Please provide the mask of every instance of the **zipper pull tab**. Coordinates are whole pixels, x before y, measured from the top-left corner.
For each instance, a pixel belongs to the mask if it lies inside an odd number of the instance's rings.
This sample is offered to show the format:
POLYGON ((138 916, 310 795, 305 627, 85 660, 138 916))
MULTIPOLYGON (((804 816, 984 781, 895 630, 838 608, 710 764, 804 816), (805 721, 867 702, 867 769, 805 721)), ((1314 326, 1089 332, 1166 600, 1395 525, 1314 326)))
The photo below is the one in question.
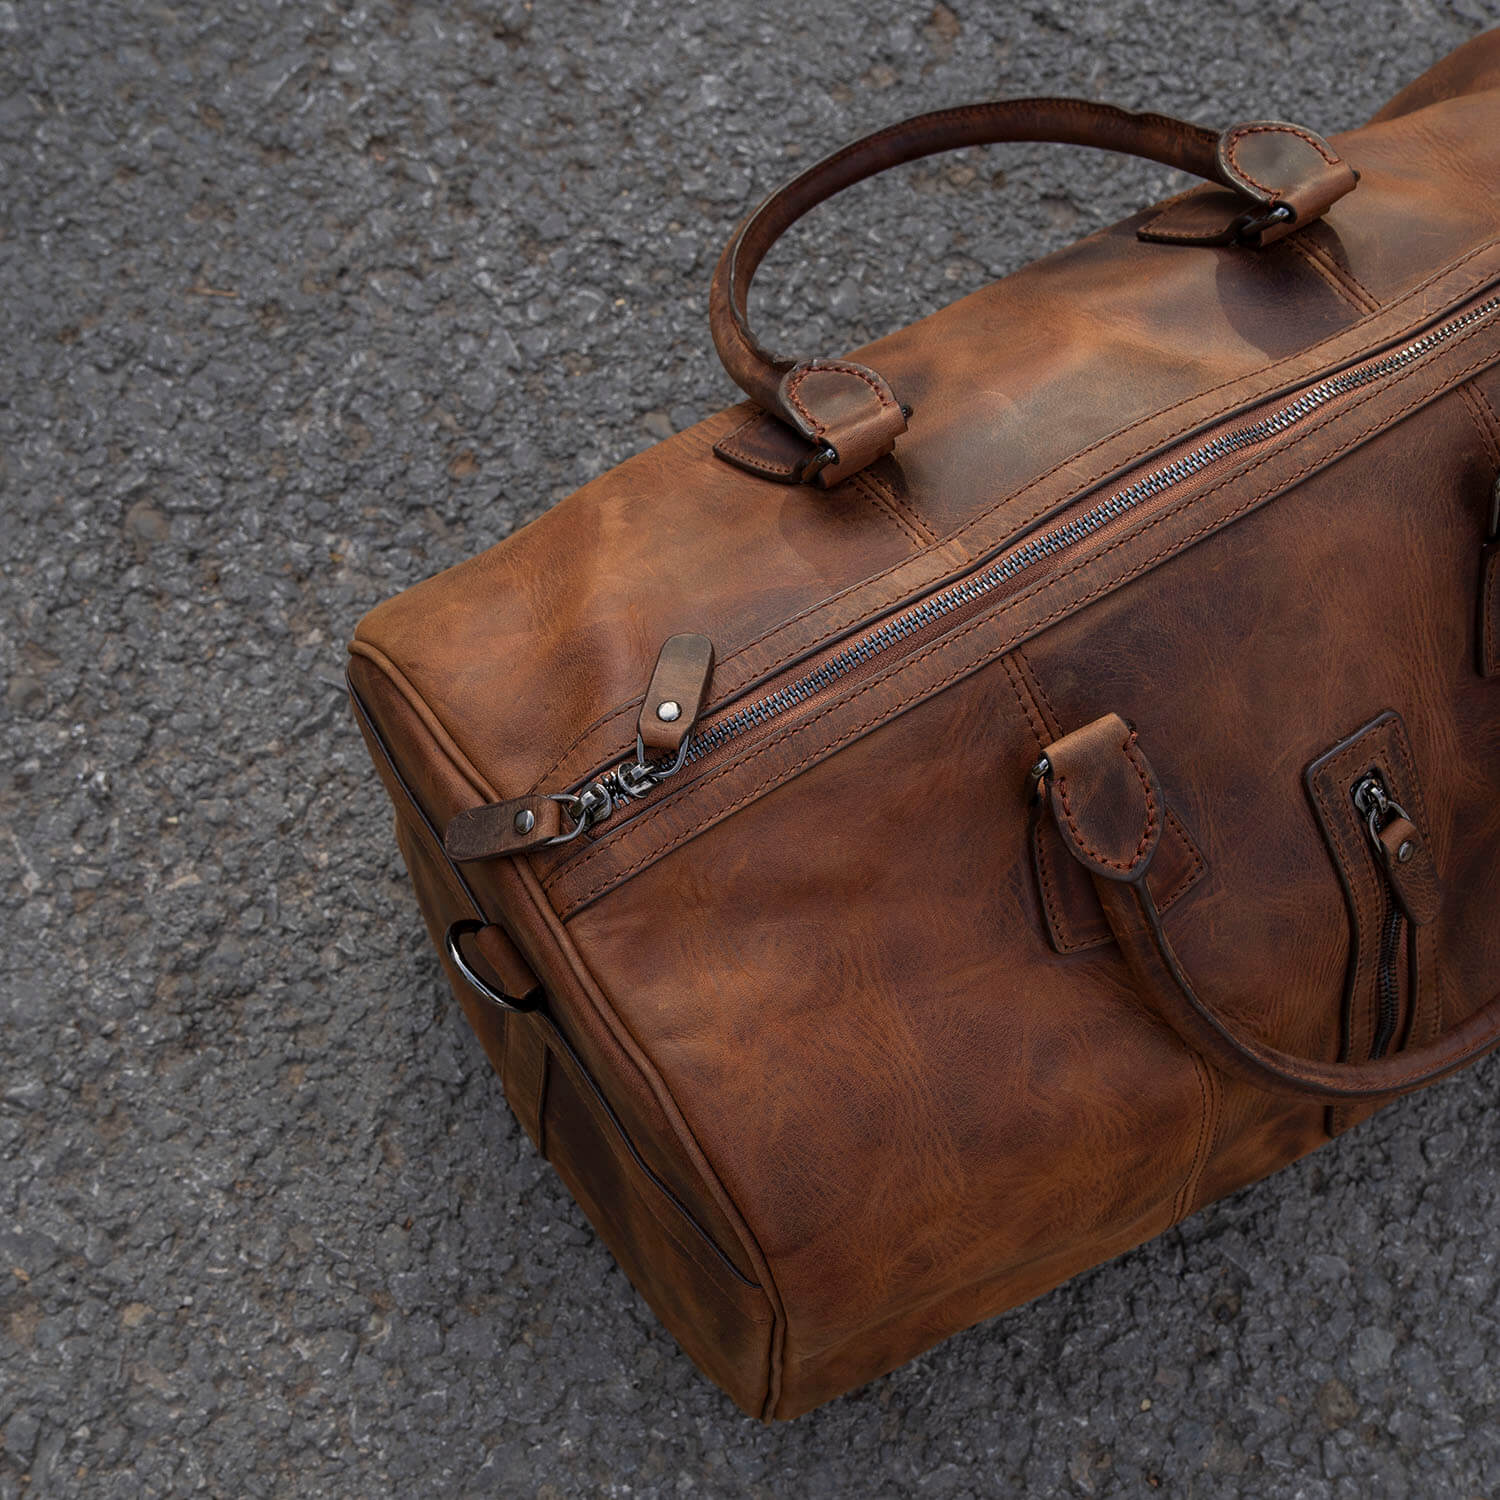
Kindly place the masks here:
POLYGON ((703 707, 714 668, 714 647, 704 635, 688 633, 671 636, 662 646, 643 701, 637 725, 637 763, 646 764, 648 755, 663 759, 675 769, 703 707))
POLYGON ((611 816, 617 805, 642 797, 684 765, 695 724, 706 698, 714 664, 713 644, 703 635, 685 634, 669 637, 660 651, 638 718, 635 760, 621 763, 575 793, 535 794, 458 812, 443 833, 446 852, 457 862, 516 855, 571 842, 611 816))
POLYGON ((1441 889, 1429 846, 1405 809, 1392 799, 1379 773, 1371 772, 1356 786, 1354 796, 1357 808, 1364 814, 1371 844, 1395 899, 1403 914, 1415 925, 1422 926, 1434 920, 1441 906, 1441 889))

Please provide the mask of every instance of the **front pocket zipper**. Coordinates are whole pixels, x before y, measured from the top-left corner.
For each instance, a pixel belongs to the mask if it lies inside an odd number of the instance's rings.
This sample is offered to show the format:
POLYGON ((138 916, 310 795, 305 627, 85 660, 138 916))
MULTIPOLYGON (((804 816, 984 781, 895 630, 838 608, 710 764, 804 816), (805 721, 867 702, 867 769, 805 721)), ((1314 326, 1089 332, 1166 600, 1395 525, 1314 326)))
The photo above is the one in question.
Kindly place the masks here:
MULTIPOLYGON (((1406 916, 1393 881, 1388 876, 1382 881, 1385 907, 1381 923, 1377 972, 1377 1022, 1370 1056, 1378 1060, 1385 1055, 1395 1035, 1400 1015, 1400 986, 1399 965, 1407 932, 1406 916)), ((1396 818, 1409 819, 1404 809, 1391 798, 1383 780, 1377 772, 1369 772, 1356 783, 1352 793, 1354 804, 1361 815, 1378 865, 1383 864, 1386 855, 1381 833, 1396 818)), ((1397 861, 1409 861, 1416 852, 1415 842, 1399 845, 1394 856, 1397 861)))
POLYGON ((638 750, 634 758, 597 772, 570 791, 548 794, 562 806, 570 827, 534 845, 568 843, 611 817, 620 807, 652 798, 662 785, 687 767, 704 768, 735 750, 795 723, 833 687, 849 685, 1058 568, 1087 544, 1098 544, 1191 491, 1246 454, 1277 443, 1317 415, 1328 412, 1363 390, 1400 375, 1428 354, 1500 313, 1500 295, 1491 288, 1465 307, 1393 350, 1366 358, 1168 451, 1145 471, 1094 499, 1080 499, 1053 521, 980 563, 972 572, 893 614, 825 653, 781 685, 737 705, 727 705, 695 727, 674 760, 655 763, 638 750))

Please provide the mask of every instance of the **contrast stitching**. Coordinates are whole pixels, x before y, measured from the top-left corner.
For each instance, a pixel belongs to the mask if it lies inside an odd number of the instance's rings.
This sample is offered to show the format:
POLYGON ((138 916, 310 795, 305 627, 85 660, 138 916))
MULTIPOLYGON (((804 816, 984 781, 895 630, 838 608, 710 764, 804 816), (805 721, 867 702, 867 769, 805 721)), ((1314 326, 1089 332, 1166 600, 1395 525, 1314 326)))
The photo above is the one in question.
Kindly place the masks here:
POLYGON ((1352 276, 1346 277, 1342 271, 1321 248, 1307 242, 1300 236, 1293 236, 1288 242, 1290 248, 1302 257, 1316 273, 1350 305, 1365 313, 1377 312, 1380 306, 1352 276))
MULTIPOLYGON (((957 542, 968 532, 1077 461, 1114 442, 1189 405, 1215 395, 1233 385, 1264 378, 1292 362, 1308 358, 1336 340, 1347 337, 1373 319, 1374 314, 1332 334, 1319 342, 1245 375, 1240 375, 1185 397, 1101 438, 1062 460, 977 513, 956 530, 940 538, 928 552, 907 557, 808 606, 784 620, 776 622, 726 656, 720 664, 721 672, 770 638, 791 628, 842 600, 862 595, 895 573, 944 546, 957 542)), ((1489 240, 1428 277, 1382 309, 1381 316, 1392 317, 1406 304, 1477 257, 1494 249, 1500 240, 1489 240)), ((1150 451, 1168 446, 1201 422, 1189 422, 1076 484, 1076 493, 1083 493, 1111 472, 1129 466, 1150 451)), ((628 717, 639 707, 637 699, 602 717, 574 739, 545 775, 550 775, 592 734, 617 719, 628 717)), ((834 634, 883 607, 878 603, 863 607, 851 619, 835 616, 823 625, 824 634, 834 634)), ((806 642, 790 648, 757 675, 770 676, 807 649, 806 642)), ((1047 501, 1012 525, 1019 532, 1060 501, 1047 501)), ((628 747, 620 743, 617 752, 623 754, 628 747)))
POLYGON ((869 387, 882 410, 898 410, 896 403, 886 395, 872 376, 855 366, 831 362, 820 362, 813 365, 800 367, 789 376, 785 383, 785 399, 813 429, 816 436, 821 439, 828 431, 828 425, 815 417, 798 394, 801 386, 810 375, 828 372, 851 376, 869 387))
POLYGON ((1482 398, 1472 383, 1457 387, 1455 394, 1462 400, 1471 421, 1478 433, 1486 453, 1494 462, 1500 455, 1494 431, 1486 420, 1486 415, 1494 416, 1486 401, 1481 409, 1482 398))
POLYGON ((1137 748, 1137 735, 1128 734, 1120 747, 1140 780, 1146 798, 1146 823, 1136 848, 1126 861, 1113 859, 1092 844, 1085 835, 1073 811, 1065 775, 1056 776, 1054 783, 1066 822, 1078 847, 1095 862, 1126 874, 1132 872, 1152 845, 1159 826, 1158 808, 1154 788, 1137 748))
MULTIPOLYGON (((850 694, 809 715, 792 733, 801 733, 838 708, 846 708, 899 670, 908 670, 938 650, 948 650, 975 630, 992 624, 1059 585, 1084 568, 1094 566, 1122 547, 1136 543, 1152 530, 1273 461, 1274 452, 1146 522, 1138 531, 1126 534, 1099 553, 1082 560, 918 652, 895 663, 850 694)), ((966 662, 935 683, 917 689, 869 721, 854 727, 681 833, 677 833, 568 904, 569 913, 662 854, 690 838, 885 719, 894 718, 907 707, 976 669, 976 663, 966 662)), ((1023 629, 1033 634, 1191 547, 1198 539, 1221 529, 1273 496, 1288 491, 1309 474, 1329 464, 1366 440, 1370 433, 1359 433, 1238 505, 1117 576, 1108 579, 1023 629)), ((698 792, 730 772, 744 768, 781 742, 771 739, 691 786, 698 792)), ((1376 432, 1394 425, 1408 412, 1434 400, 1436 395, 1424 392, 1376 423, 1376 432)), ((564 873, 574 875, 588 862, 608 852, 606 845, 590 849, 565 868, 559 867, 548 879, 549 890, 564 873)), ((1354 412, 1383 393, 1378 387, 1348 406, 1329 413, 1308 430, 1318 432, 1334 417, 1354 412)), ((1488 355, 1448 377, 1451 385, 1496 360, 1488 355)), ((671 804, 665 803, 631 821, 636 828, 659 819, 671 804)), ((1445 347, 1449 352, 1480 332, 1481 324, 1445 347)), ((1432 359, 1411 367, 1404 379, 1430 368, 1432 359)), ((1008 650, 1008 641, 987 656, 1008 650)))
POLYGON ((868 482, 864 474, 856 472, 851 478, 852 482, 867 495, 875 509, 884 515, 920 550, 925 544, 925 539, 894 506, 883 493, 868 482))
POLYGON ((857 477, 884 495, 892 507, 908 518, 914 529, 921 533, 924 550, 937 541, 937 537, 921 515, 889 484, 874 471, 865 471, 857 477))
POLYGON ((774 420, 766 417, 764 413, 757 412, 749 417, 731 432, 714 444, 714 450, 722 455, 730 456, 742 466, 773 476, 789 476, 795 474, 795 467, 789 464, 778 466, 755 455, 742 445, 737 444, 736 440, 752 426, 761 420, 774 420))
POLYGON ((1254 124, 1236 127, 1229 132, 1225 146, 1225 156, 1239 177, 1273 199, 1280 197, 1285 190, 1259 181, 1244 168, 1237 155, 1240 144, 1250 135, 1264 133, 1295 136, 1308 142, 1330 166, 1344 165, 1340 159, 1315 137, 1305 130, 1289 125, 1254 124))

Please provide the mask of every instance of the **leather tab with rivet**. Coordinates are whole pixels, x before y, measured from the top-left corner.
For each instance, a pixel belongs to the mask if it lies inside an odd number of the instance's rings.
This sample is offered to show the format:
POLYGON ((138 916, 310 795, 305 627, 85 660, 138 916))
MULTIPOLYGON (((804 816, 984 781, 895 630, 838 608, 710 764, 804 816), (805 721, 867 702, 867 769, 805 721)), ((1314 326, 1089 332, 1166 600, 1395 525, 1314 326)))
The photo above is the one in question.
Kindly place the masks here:
POLYGON ((449 822, 444 834, 444 846, 448 855, 457 862, 521 854, 544 846, 567 831, 562 804, 548 795, 532 795, 460 811, 449 822))
POLYGON ((648 753, 675 757, 692 730, 706 698, 714 667, 714 647, 706 636, 688 633, 671 636, 661 648, 641 709, 637 727, 642 745, 648 753))
POLYGON ((1380 831, 1376 843, 1381 862, 1395 897, 1403 912, 1414 925, 1426 925, 1435 919, 1441 907, 1441 890, 1430 848, 1417 827, 1407 816, 1397 815, 1380 831))

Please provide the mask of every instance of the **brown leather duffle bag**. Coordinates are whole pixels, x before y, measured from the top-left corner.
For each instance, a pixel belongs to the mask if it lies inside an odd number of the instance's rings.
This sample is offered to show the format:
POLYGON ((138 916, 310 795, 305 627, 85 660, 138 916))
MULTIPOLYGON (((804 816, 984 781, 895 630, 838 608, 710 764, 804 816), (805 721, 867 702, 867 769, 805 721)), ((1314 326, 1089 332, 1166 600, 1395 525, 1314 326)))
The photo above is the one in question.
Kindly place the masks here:
POLYGON ((1317 1147, 1393 1098, 1454 1073, 1500 1040, 1500 31, 1449 56, 1362 128, 1331 139, 1276 121, 1216 131, 1076 100, 1037 99, 942 110, 865 138, 808 170, 749 215, 720 261, 711 296, 714 342, 749 400, 630 459, 482 555, 380 605, 357 627, 349 682, 430 933, 515 1112, 639 1289, 694 1360, 750 1414, 789 1418, 901 1363, 951 1333, 1027 1300, 1317 1147), (748 281, 777 235, 819 200, 882 168, 950 147, 1041 139, 1136 153, 1207 181, 843 359, 780 359, 746 324, 748 281))

